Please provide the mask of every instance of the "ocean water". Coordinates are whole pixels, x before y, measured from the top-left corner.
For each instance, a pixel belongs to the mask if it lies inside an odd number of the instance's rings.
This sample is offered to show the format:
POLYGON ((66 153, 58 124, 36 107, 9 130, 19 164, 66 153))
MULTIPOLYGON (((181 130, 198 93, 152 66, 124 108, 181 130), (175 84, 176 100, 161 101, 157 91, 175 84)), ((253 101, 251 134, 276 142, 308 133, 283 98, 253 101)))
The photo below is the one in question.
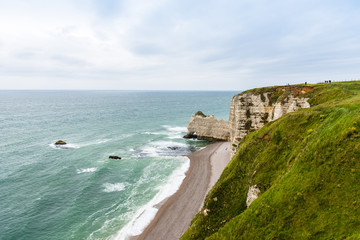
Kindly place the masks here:
POLYGON ((201 92, 111 91, 0 91, 0 239, 37 239, 124 239, 128 236, 140 234, 156 213, 154 206, 175 192, 180 185, 189 166, 189 159, 183 155, 205 146, 206 142, 181 138, 186 132, 186 125, 191 115, 199 110, 228 120, 230 99, 237 92, 201 92), (55 147, 54 142, 61 139, 69 143, 63 148, 55 147), (108 155, 119 155, 123 160, 108 159, 108 155))

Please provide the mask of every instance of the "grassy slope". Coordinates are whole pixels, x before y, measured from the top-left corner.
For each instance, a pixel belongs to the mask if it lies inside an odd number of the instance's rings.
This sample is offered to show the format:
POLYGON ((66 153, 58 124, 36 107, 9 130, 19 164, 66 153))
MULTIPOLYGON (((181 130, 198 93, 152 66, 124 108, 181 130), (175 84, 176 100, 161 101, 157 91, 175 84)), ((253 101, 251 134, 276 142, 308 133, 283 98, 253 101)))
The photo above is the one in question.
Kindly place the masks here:
POLYGON ((207 217, 201 211, 193 220, 191 226, 181 239, 336 239, 356 239, 360 238, 360 93, 360 82, 349 82, 349 83, 324 84, 312 85, 316 88, 308 93, 312 107, 288 114, 276 121, 267 124, 261 129, 248 135, 241 143, 236 155, 225 169, 220 179, 210 192, 205 201, 204 209, 209 209, 207 217), (256 184, 261 190, 260 196, 246 209, 246 197, 249 187, 256 184))

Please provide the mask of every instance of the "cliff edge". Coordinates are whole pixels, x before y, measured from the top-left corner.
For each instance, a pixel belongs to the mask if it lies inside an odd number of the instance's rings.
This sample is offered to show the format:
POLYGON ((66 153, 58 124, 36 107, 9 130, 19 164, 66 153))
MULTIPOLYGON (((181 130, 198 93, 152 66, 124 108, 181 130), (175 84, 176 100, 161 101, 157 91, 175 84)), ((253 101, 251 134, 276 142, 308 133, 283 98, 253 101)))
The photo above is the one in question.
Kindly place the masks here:
POLYGON ((267 123, 278 119, 285 114, 295 111, 302 108, 309 108, 310 104, 306 101, 310 98, 304 97, 305 94, 313 89, 313 87, 298 85, 300 86, 292 86, 272 87, 255 89, 244 92, 234 96, 231 101, 229 121, 230 129, 231 151, 231 158, 235 155, 240 141, 250 132, 260 129, 267 123))
POLYGON ((232 129, 236 131, 243 129, 247 118, 251 120, 245 136, 239 141, 236 153, 223 172, 220 178, 208 194, 201 210, 192 221, 191 225, 180 240, 201 239, 215 240, 222 239, 355 239, 360 239, 360 185, 360 81, 312 85, 308 86, 291 86, 287 88, 277 87, 250 90, 234 97, 232 105, 232 129))
POLYGON ((219 120, 212 115, 208 116, 199 111, 193 115, 187 125, 188 133, 183 137, 188 138, 196 138, 200 140, 219 141, 231 141, 231 158, 235 155, 240 141, 249 133, 259 129, 267 123, 278 119, 285 114, 295 111, 302 108, 309 108, 310 104, 306 101, 310 98, 305 97, 305 94, 314 88, 310 86, 297 85, 299 86, 291 86, 271 87, 255 89, 244 92, 234 96, 231 101, 229 121, 219 120))

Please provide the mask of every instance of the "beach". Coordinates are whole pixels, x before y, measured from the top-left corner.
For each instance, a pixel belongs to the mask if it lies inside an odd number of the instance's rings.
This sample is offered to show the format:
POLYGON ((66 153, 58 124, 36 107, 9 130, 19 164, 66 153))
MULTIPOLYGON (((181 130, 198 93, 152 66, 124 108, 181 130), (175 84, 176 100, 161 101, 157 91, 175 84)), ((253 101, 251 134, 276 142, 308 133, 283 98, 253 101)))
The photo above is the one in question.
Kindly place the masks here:
POLYGON ((203 149, 186 156, 190 158, 190 167, 186 174, 186 177, 177 192, 169 198, 161 205, 155 217, 143 232, 142 234, 131 238, 133 240, 175 240, 180 238, 189 227, 192 219, 199 211, 202 208, 205 197, 207 193, 219 178, 223 170, 230 160, 230 142, 220 142, 209 145, 203 149))

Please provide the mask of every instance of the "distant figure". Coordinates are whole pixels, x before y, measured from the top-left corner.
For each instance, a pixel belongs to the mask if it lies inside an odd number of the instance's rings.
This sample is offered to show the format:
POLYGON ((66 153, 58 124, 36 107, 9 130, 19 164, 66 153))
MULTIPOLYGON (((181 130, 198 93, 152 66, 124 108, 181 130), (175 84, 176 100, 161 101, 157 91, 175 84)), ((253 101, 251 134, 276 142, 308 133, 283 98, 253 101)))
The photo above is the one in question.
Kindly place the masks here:
POLYGON ((329 80, 329 83, 331 83, 331 80, 329 80))
POLYGON ((305 82, 305 85, 307 85, 307 82, 305 82))

